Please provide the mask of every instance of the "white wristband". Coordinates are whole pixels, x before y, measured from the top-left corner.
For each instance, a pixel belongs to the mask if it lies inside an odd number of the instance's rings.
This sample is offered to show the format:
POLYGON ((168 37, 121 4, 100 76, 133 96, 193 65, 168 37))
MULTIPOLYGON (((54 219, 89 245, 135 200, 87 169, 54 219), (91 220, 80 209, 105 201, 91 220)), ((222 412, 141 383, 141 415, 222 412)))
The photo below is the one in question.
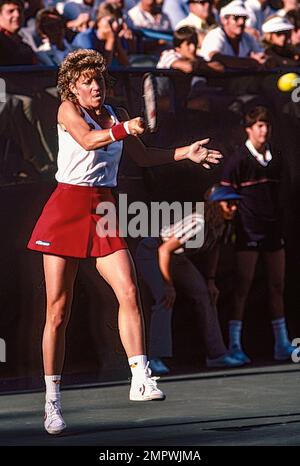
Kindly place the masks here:
POLYGON ((129 128, 129 121, 125 121, 124 124, 124 128, 127 134, 129 135, 131 134, 129 128))
POLYGON ((113 134, 112 129, 109 129, 109 135, 112 140, 112 141, 116 141, 116 140, 113 134))

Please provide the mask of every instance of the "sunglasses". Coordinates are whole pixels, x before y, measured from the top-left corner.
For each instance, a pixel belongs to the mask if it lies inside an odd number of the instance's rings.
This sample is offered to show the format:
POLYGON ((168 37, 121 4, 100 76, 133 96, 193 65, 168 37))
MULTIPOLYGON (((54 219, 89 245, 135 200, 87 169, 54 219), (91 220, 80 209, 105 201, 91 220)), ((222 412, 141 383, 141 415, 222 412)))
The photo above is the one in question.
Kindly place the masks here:
POLYGON ((273 32, 273 34, 277 35, 275 36, 280 36, 284 35, 285 36, 289 36, 291 35, 291 31, 276 31, 278 32, 273 32))
POLYGON ((212 0, 203 0, 199 1, 189 1, 190 5, 191 3, 198 4, 203 4, 207 3, 211 4, 212 2, 212 0))
POLYGON ((232 15, 231 14, 232 19, 236 22, 240 19, 241 19, 245 22, 247 18, 246 16, 232 15))

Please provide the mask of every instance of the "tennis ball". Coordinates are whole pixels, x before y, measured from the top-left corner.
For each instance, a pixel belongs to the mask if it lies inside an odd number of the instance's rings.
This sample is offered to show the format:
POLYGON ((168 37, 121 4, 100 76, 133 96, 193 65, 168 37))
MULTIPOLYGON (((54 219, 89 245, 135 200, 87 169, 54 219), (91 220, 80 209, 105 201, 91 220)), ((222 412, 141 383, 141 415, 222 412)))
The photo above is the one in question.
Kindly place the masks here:
POLYGON ((298 84, 296 80, 300 77, 295 73, 291 72, 283 75, 278 79, 277 83, 278 89, 284 92, 288 92, 291 91, 296 88, 299 83, 298 84))

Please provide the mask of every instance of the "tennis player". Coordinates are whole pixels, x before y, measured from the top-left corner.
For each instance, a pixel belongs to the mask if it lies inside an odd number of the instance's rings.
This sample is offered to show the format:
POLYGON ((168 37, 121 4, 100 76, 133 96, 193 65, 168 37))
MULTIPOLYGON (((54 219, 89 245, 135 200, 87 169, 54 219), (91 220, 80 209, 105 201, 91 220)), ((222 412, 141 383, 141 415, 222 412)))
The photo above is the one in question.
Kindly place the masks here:
POLYGON ((58 87, 62 101, 58 113, 58 137, 59 143, 57 180, 58 185, 45 206, 32 234, 28 247, 42 253, 46 286, 47 312, 43 338, 43 356, 46 390, 45 417, 44 426, 48 433, 57 434, 63 431, 66 425, 62 416, 60 398, 60 385, 65 353, 65 334, 70 315, 74 283, 80 258, 95 257, 97 270, 112 288, 119 302, 118 322, 121 340, 127 355, 132 374, 132 379, 129 397, 132 401, 160 400, 164 397, 149 369, 145 352, 143 322, 141 307, 133 262, 126 243, 117 230, 110 236, 97 235, 97 223, 102 217, 95 211, 101 202, 114 202, 111 190, 117 183, 118 169, 123 149, 141 166, 154 166, 189 159, 208 168, 213 164, 218 164, 222 155, 217 151, 207 149, 202 146, 209 140, 197 141, 189 146, 167 150, 145 147, 138 137, 144 132, 144 123, 140 117, 129 119, 125 110, 114 111, 110 106, 104 104, 108 77, 104 59, 97 51, 81 49, 69 54, 61 64, 58 77, 58 87))

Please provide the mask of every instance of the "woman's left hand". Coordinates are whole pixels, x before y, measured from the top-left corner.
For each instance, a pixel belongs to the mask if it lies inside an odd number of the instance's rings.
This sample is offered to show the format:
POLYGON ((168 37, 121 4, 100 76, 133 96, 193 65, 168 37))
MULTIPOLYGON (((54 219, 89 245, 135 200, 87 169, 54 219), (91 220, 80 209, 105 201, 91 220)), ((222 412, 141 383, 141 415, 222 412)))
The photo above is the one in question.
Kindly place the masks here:
POLYGON ((202 164, 205 168, 209 169, 211 168, 210 164, 219 164, 220 160, 223 156, 219 151, 208 149, 203 146, 209 142, 209 138, 203 140, 197 141, 190 145, 186 157, 195 163, 202 164))

